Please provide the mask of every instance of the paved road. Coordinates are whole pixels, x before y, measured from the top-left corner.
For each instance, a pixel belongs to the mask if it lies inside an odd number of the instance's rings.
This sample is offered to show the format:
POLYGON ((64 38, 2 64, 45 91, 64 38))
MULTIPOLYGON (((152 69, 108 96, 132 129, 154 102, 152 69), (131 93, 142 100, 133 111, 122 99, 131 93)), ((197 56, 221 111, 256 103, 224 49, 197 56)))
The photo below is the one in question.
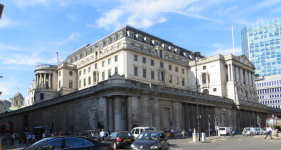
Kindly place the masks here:
MULTIPOLYGON (((170 139, 168 140, 170 144, 171 145, 170 150, 188 150, 192 149, 197 150, 253 150, 251 149, 260 150, 258 149, 263 150, 267 149, 274 150, 280 150, 281 148, 281 138, 273 137, 275 139, 271 140, 270 138, 264 139, 265 135, 259 136, 249 136, 245 137, 241 135, 237 135, 233 137, 225 136, 227 137, 214 137, 208 138, 207 136, 207 143, 195 143, 193 142, 191 137, 184 139, 179 138, 175 139, 170 139)), ((16 145, 16 146, 3 147, 3 150, 19 150, 25 147, 23 146, 16 145)), ((117 149, 120 150, 126 150, 130 149, 129 147, 125 149, 117 149)))

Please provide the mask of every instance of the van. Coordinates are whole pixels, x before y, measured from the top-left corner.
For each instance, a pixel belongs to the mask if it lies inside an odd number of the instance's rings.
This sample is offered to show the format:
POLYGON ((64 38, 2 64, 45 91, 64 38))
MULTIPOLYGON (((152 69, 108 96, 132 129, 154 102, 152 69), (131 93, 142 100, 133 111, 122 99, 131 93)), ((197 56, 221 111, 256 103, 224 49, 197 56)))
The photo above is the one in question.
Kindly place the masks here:
POLYGON ((222 135, 228 135, 230 131, 231 133, 232 131, 232 127, 219 127, 219 134, 222 135))
POLYGON ((136 127, 132 129, 131 133, 133 134, 134 138, 137 138, 141 132, 149 130, 156 130, 156 128, 152 127, 136 127))

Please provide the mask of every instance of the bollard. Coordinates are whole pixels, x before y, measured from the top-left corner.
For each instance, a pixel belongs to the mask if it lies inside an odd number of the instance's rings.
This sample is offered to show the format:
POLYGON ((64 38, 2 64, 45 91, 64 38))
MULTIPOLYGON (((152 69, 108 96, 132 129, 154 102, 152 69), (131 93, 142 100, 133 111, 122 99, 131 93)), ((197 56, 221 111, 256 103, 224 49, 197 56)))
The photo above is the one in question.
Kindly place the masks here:
POLYGON ((202 135, 202 141, 206 141, 206 133, 203 132, 202 135))
POLYGON ((193 142, 197 142, 197 140, 196 133, 193 133, 193 142))

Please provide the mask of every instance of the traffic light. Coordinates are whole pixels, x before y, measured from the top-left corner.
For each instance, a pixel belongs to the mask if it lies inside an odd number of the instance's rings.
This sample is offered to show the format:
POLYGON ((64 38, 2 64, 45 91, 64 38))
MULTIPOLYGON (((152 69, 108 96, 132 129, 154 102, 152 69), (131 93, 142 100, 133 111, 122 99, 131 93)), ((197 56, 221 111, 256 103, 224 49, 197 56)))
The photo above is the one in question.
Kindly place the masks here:
POLYGON ((212 116, 208 115, 208 120, 209 124, 211 121, 211 117, 212 116))
POLYGON ((170 124, 172 127, 172 122, 170 120, 170 124))

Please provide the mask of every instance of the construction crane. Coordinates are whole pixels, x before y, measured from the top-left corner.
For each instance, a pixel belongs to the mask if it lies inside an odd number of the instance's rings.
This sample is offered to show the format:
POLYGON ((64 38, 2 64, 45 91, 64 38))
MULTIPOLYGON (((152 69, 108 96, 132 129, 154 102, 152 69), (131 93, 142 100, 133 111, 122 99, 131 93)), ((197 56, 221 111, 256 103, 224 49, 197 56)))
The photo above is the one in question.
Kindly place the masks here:
POLYGON ((58 65, 60 62, 59 57, 59 53, 57 51, 57 55, 58 65))

